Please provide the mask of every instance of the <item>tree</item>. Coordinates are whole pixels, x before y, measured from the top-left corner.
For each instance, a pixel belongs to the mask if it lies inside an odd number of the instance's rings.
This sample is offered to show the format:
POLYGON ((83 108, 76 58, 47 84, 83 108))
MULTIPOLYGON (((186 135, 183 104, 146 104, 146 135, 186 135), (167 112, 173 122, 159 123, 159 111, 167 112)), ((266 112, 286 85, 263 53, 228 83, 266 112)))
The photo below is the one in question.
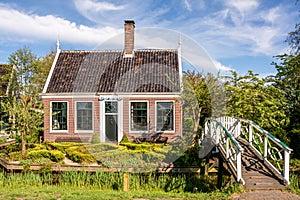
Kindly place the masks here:
MULTIPOLYGON (((274 76, 270 76, 269 78, 272 82, 275 87, 280 89, 284 91, 284 95, 287 102, 286 108, 284 109, 289 123, 286 129, 290 141, 299 141, 300 137, 300 55, 298 53, 294 55, 290 55, 286 54, 277 56, 281 63, 273 63, 278 73, 274 76)), ((291 148, 294 148, 294 157, 300 158, 300 143, 290 143, 291 148)))
POLYGON ((9 131, 13 133, 20 134, 22 141, 22 154, 24 157, 26 150, 26 142, 37 142, 38 138, 38 134, 40 130, 43 130, 41 126, 43 122, 43 113, 39 110, 41 110, 41 104, 40 107, 36 107, 35 103, 36 103, 34 99, 29 96, 22 96, 18 101, 16 97, 13 98, 13 101, 1 102, 1 106, 3 110, 10 118, 9 131))
POLYGON ((222 110, 224 110, 224 102, 220 96, 221 92, 220 91, 220 83, 216 77, 209 73, 205 76, 203 73, 191 71, 184 72, 183 79, 183 91, 181 96, 183 100, 184 104, 183 103, 183 108, 185 119, 189 116, 192 118, 193 136, 194 139, 199 131, 199 127, 206 117, 210 117, 213 114, 218 115, 216 114, 222 115, 222 110))
POLYGON ((13 74, 10 85, 10 91, 12 96, 17 95, 17 96, 24 95, 32 95, 32 81, 33 77, 36 72, 34 63, 37 59, 37 58, 28 47, 23 47, 10 55, 8 59, 9 63, 13 68, 13 74))
POLYGON ((55 56, 55 52, 53 51, 52 51, 46 55, 45 56, 35 60, 33 63, 33 70, 34 68, 31 84, 32 82, 32 89, 33 89, 32 93, 36 93, 37 94, 41 93, 45 84, 47 78, 55 56))
POLYGON ((257 123, 262 127, 271 132, 285 141, 287 141, 286 136, 284 129, 287 123, 286 119, 286 115, 284 111, 286 104, 284 96, 283 91, 273 86, 274 85, 267 84, 266 80, 259 78, 258 74, 254 74, 251 70, 246 75, 240 76, 234 70, 231 76, 224 77, 226 81, 225 84, 227 108, 227 115, 251 120, 257 123))
POLYGON ((10 66, 12 66, 12 73, 10 81, 10 88, 9 97, 6 102, 1 102, 3 111, 6 113, 7 117, 11 119, 7 126, 7 130, 11 133, 16 133, 21 135, 22 143, 22 154, 25 155, 26 146, 26 142, 37 142, 39 133, 42 129, 43 120, 42 105, 39 98, 39 93, 41 93, 54 58, 54 54, 52 51, 44 57, 37 59, 35 55, 26 47, 24 47, 11 54, 9 58, 10 66))
MULTIPOLYGON (((300 23, 295 24, 295 30, 289 33, 286 41, 287 41, 291 49, 290 53, 279 55, 275 57, 279 60, 279 63, 275 62, 273 64, 277 70, 277 75, 268 77, 275 87, 280 89, 284 91, 284 96, 287 101, 287 105, 285 110, 287 118, 290 122, 286 128, 290 141, 300 141, 300 23)), ((300 158, 300 143, 296 142, 291 142, 290 145, 294 150, 294 157, 300 158)))

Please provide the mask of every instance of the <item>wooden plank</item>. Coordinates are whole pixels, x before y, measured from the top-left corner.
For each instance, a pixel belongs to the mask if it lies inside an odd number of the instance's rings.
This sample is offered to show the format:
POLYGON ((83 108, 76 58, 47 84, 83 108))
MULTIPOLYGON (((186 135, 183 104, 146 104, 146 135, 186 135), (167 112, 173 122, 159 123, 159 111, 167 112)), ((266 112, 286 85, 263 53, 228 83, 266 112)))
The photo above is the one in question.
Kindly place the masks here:
MULTIPOLYGON (((70 165, 64 165, 52 164, 51 167, 51 171, 55 172, 70 171, 79 171, 94 172, 98 171, 109 172, 117 172, 124 171, 124 169, 122 168, 110 168, 102 166, 92 165, 82 165, 78 164, 70 165)), ((200 168, 198 167, 171 167, 169 168, 158 168, 156 171, 159 173, 200 173, 200 168)), ((2 158, 0 158, 0 165, 2 165, 5 169, 10 170, 23 170, 24 168, 23 164, 10 162, 2 158)), ((44 167, 45 167, 45 165, 37 164, 33 164, 28 168, 31 170, 37 171, 44 167)), ((136 170, 133 168, 129 168, 125 171, 129 172, 133 172, 136 170)))

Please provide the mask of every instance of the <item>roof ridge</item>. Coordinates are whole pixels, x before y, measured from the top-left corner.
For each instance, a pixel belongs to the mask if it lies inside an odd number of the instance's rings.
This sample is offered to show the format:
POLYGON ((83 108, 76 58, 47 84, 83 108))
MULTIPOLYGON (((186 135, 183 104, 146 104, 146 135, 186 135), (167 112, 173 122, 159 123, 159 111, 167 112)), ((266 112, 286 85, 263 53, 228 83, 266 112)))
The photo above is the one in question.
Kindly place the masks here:
MULTIPOLYGON (((104 52, 122 52, 125 50, 121 50, 115 49, 113 50, 61 50, 61 52, 66 53, 94 53, 101 52, 99 53, 104 52)), ((167 49, 135 49, 134 52, 143 51, 149 52, 154 51, 177 51, 177 49, 169 48, 167 49)))
POLYGON ((123 52, 123 50, 61 50, 61 52, 68 53, 79 53, 81 52, 86 53, 101 52, 123 52))

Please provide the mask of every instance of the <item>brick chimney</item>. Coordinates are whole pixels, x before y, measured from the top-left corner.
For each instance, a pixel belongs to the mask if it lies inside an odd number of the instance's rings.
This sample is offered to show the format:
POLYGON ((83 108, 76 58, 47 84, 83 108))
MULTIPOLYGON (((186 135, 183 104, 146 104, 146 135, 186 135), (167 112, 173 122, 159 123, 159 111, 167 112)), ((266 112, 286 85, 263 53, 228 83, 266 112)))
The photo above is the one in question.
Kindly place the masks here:
POLYGON ((134 32, 135 24, 134 20, 125 20, 124 29, 125 36, 124 41, 124 56, 127 57, 133 57, 134 43, 134 32))

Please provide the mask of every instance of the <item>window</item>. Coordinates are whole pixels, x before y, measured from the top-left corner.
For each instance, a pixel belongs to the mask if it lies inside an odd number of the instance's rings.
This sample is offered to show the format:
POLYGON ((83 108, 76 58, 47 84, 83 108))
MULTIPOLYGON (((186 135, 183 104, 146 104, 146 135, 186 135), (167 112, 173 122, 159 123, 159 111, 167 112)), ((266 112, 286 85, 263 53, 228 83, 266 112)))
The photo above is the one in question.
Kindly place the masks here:
POLYGON ((118 102, 108 101, 106 101, 105 104, 105 113, 118 113, 118 102))
POLYGON ((67 102, 51 102, 52 111, 51 116, 52 114, 52 130, 67 130, 67 102))
POLYGON ((159 131, 174 131, 174 115, 173 106, 174 108, 173 102, 157 102, 156 109, 156 130, 159 131))
POLYGON ((131 102, 131 130, 134 131, 146 131, 147 129, 147 102, 131 102))
POLYGON ((91 102, 76 102, 76 130, 93 130, 93 103, 91 102))

